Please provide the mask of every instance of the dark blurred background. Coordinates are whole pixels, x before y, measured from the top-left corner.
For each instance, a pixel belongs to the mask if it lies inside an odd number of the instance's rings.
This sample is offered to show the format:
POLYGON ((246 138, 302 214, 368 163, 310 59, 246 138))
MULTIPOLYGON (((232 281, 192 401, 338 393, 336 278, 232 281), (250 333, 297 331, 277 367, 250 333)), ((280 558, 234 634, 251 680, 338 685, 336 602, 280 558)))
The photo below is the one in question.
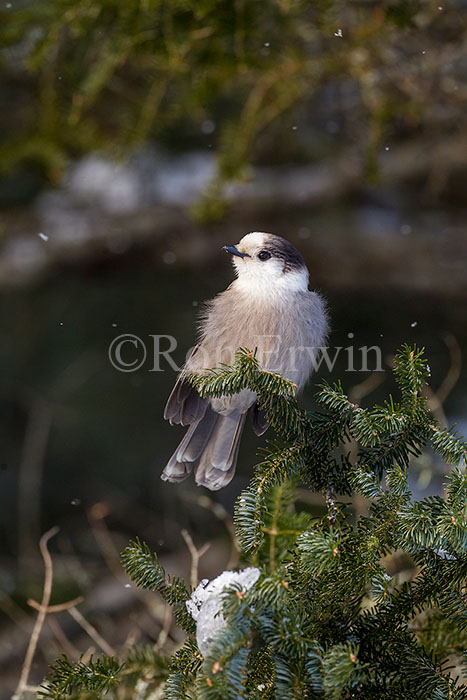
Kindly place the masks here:
MULTIPOLYGON (((461 0, 378 2, 219 1, 92 0, 12 0, 0 7, 0 368, 0 672, 3 698, 15 687, 35 616, 26 599, 42 597, 43 564, 38 545, 40 534, 55 524, 61 529, 50 545, 54 562, 53 604, 84 595, 80 608, 114 651, 142 640, 176 645, 178 638, 159 603, 137 595, 120 571, 118 553, 136 534, 148 541, 171 572, 187 574, 190 556, 181 531, 186 528, 197 545, 212 544, 200 563, 200 575, 214 576, 236 560, 231 540, 233 502, 248 480, 262 443, 246 430, 235 481, 215 495, 186 482, 178 486, 162 483, 158 476, 182 434, 162 421, 163 405, 176 376, 163 358, 160 371, 153 371, 152 335, 173 335, 179 343, 173 357, 180 364, 195 339, 196 314, 202 301, 222 290, 232 279, 230 262, 220 249, 256 229, 287 236, 304 253, 312 283, 328 299, 332 328, 330 346, 381 346, 385 372, 346 372, 346 354, 342 352, 331 375, 323 369, 310 383, 301 401, 312 409, 317 382, 341 378, 345 390, 364 405, 380 401, 394 388, 390 368, 393 352, 404 342, 425 346, 431 367, 430 404, 441 421, 466 429, 467 273, 466 207, 467 167, 467 3, 461 0), (112 339, 127 332, 143 339, 149 358, 136 372, 120 372, 112 366, 107 353, 112 339)), ((32 666, 31 683, 39 683, 47 665, 63 650, 73 657, 100 646, 67 612, 48 616, 32 666)), ((433 493, 441 489, 443 468, 429 453, 414 462, 412 481, 416 493, 433 493)), ((304 496, 305 506, 319 512, 321 497, 304 496)))

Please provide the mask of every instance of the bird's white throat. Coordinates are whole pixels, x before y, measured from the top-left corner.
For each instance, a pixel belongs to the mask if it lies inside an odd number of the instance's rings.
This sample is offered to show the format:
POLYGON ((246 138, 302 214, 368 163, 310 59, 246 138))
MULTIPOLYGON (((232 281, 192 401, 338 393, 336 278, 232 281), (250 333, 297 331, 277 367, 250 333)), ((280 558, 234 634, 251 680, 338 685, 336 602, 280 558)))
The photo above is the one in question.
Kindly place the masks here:
POLYGON ((283 272, 282 265, 278 262, 277 266, 274 261, 268 261, 268 264, 254 263, 240 260, 235 262, 237 277, 232 285, 235 289, 251 296, 252 300, 256 299, 286 302, 293 299, 294 294, 298 292, 306 292, 308 288, 309 275, 306 268, 287 272, 283 272))

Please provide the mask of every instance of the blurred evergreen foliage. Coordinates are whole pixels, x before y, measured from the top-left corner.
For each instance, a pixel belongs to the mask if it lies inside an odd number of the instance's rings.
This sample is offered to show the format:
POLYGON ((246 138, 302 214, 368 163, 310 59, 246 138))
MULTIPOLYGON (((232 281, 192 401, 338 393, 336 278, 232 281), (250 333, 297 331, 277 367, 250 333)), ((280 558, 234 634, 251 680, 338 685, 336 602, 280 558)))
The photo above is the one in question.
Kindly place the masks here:
POLYGON ((0 72, 2 83, 0 130, 2 137, 0 168, 6 172, 33 162, 50 181, 59 181, 70 158, 89 151, 108 150, 118 158, 137 149, 149 139, 157 139, 178 149, 212 145, 218 156, 218 175, 206 192, 205 213, 218 200, 226 181, 248 177, 248 165, 262 159, 314 158, 343 146, 354 148, 365 158, 368 177, 377 176, 379 151, 383 139, 429 135, 433 145, 452 134, 461 134, 465 125, 463 48, 467 32, 462 2, 452 1, 443 8, 436 2, 411 0, 361 1, 327 0, 275 0, 249 1, 201 0, 195 3, 184 0, 103 0, 40 0, 3 5, 0 14, 0 72))

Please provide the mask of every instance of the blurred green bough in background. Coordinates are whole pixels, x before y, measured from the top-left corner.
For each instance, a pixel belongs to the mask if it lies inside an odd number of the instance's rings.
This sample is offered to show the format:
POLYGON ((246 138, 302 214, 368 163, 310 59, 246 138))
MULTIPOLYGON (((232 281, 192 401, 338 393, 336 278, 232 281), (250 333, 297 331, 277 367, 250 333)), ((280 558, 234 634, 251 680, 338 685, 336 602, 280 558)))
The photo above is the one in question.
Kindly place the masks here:
POLYGON ((402 399, 366 410, 351 402, 338 385, 323 385, 317 397, 322 410, 314 414, 298 408, 293 384, 272 373, 261 371, 253 354, 245 350, 238 351, 234 366, 192 379, 204 397, 231 394, 245 388, 253 390, 282 443, 270 446, 247 489, 239 497, 236 509, 236 525, 244 562, 260 568, 261 574, 256 584, 246 592, 235 586, 224 589, 223 614, 227 625, 214 636, 203 659, 193 637, 196 627, 184 604, 191 594, 180 578, 170 578, 147 546, 136 540, 123 551, 123 563, 132 580, 142 588, 157 591, 175 610, 177 621, 187 635, 186 643, 171 658, 167 667, 159 656, 141 655, 141 672, 135 674, 137 656, 121 661, 111 658, 72 665, 63 657, 52 670, 51 677, 42 687, 41 698, 101 698, 106 690, 109 697, 163 698, 167 700, 291 699, 338 700, 345 698, 401 700, 466 700, 465 655, 467 640, 467 604, 464 587, 467 574, 467 479, 465 473, 467 444, 451 430, 440 427, 426 409, 426 399, 419 394, 429 373, 422 351, 405 346, 396 356, 395 371, 402 399), (418 455, 427 444, 448 463, 456 465, 447 477, 445 496, 433 496, 414 502, 407 482, 410 457, 418 455), (314 518, 297 508, 297 484, 322 492, 328 510, 323 518, 314 518), (399 551, 412 562, 412 579, 402 580, 387 571, 393 556, 399 551), (368 500, 368 513, 354 516, 347 502, 335 501, 335 494, 358 494, 368 500), (130 674, 142 684, 131 693, 128 678, 130 674), (348 448, 351 440, 359 446, 353 457, 348 448))
POLYGON ((452 138, 451 153, 458 151, 466 121, 463 55, 467 31, 461 2, 454 1, 441 8, 437 2, 398 1, 280 0, 246 1, 204 0, 194 3, 183 0, 107 0, 97 3, 90 0, 44 0, 3 5, 0 11, 0 70, 2 90, 0 170, 6 173, 33 163, 46 181, 59 182, 69 161, 83 153, 105 150, 117 159, 134 152, 151 139, 178 150, 212 147, 217 155, 218 172, 192 213, 203 218, 217 217, 223 212, 225 183, 249 177, 249 165, 294 157, 298 162, 315 160, 341 152, 357 153, 362 175, 371 181, 378 177, 379 155, 384 140, 429 139, 431 149, 452 138), (203 136, 203 125, 207 120, 211 126, 203 136))

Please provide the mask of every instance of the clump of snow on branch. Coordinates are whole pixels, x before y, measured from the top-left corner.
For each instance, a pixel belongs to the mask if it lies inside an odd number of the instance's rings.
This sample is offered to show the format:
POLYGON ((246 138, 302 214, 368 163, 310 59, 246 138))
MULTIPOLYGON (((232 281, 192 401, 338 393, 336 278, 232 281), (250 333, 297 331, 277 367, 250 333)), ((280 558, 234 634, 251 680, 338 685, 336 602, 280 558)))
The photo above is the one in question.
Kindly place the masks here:
POLYGON ((222 594, 225 589, 233 585, 240 586, 241 590, 245 592, 251 588, 259 578, 260 570, 254 567, 250 567, 238 572, 225 571, 213 580, 203 579, 192 594, 190 599, 186 603, 186 608, 198 625, 196 634, 198 647, 205 656, 210 643, 219 632, 226 627, 226 622, 222 614, 222 594))

